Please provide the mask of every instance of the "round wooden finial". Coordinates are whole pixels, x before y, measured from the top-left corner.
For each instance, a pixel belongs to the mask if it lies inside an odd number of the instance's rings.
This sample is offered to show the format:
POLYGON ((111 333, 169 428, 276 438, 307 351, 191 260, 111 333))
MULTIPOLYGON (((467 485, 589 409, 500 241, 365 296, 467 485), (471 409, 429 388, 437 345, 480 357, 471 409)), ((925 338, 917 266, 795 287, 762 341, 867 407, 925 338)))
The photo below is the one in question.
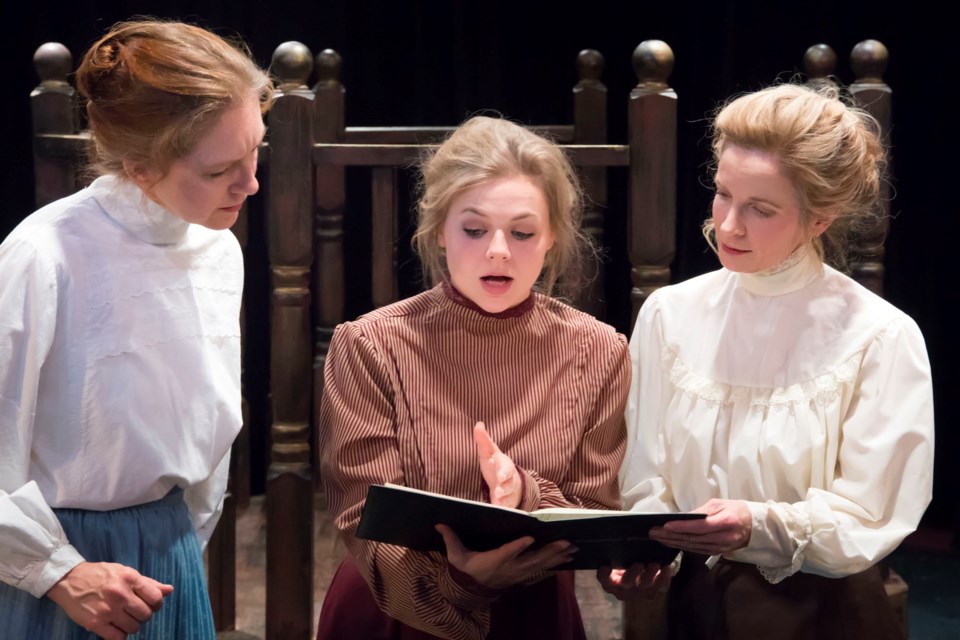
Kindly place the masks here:
POLYGON ((56 42, 48 42, 37 48, 33 57, 35 68, 42 82, 66 82, 68 74, 72 71, 72 54, 63 44, 56 42))
POLYGON ((599 80, 603 72, 605 63, 604 57, 599 51, 592 49, 583 49, 578 53, 576 63, 580 81, 588 80, 593 81, 599 80))
POLYGON ((313 57, 308 47, 298 41, 288 41, 279 45, 274 52, 271 63, 271 69, 279 80, 281 85, 290 84, 305 85, 313 69, 313 57))
POLYGON ((855 45, 851 53, 851 66, 858 82, 883 82, 882 77, 887 67, 889 56, 886 46, 877 40, 867 39, 855 45))
POLYGON ((342 65, 342 59, 339 53, 332 49, 327 48, 320 52, 316 57, 315 65, 317 70, 317 78, 318 82, 327 81, 339 81, 342 65))
POLYGON ((837 58, 835 51, 828 44, 817 44, 808 48, 803 57, 803 65, 806 72, 811 79, 815 79, 826 78, 834 74, 836 68, 837 58))
POLYGON ((633 52, 632 62, 636 77, 641 84, 646 83, 666 84, 667 79, 671 73, 674 65, 674 54, 671 48, 664 42, 660 40, 647 40, 640 43, 633 52))

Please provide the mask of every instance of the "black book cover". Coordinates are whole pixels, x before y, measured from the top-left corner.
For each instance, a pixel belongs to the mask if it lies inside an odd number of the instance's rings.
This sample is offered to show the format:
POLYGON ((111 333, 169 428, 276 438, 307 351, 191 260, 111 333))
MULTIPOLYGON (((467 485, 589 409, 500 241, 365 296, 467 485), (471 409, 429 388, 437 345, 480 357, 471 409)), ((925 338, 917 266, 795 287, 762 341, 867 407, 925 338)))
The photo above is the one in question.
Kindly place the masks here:
POLYGON ((476 551, 489 550, 526 535, 535 537, 534 547, 561 539, 570 541, 579 548, 572 561, 557 569, 595 569, 602 565, 624 568, 636 562, 668 564, 679 552, 648 538, 649 529, 671 520, 704 518, 704 514, 682 513, 644 513, 577 509, 547 508, 531 513, 394 485, 370 485, 356 537, 407 547, 420 551, 446 551, 442 538, 434 528, 435 524, 446 524, 454 530, 467 548, 476 551))

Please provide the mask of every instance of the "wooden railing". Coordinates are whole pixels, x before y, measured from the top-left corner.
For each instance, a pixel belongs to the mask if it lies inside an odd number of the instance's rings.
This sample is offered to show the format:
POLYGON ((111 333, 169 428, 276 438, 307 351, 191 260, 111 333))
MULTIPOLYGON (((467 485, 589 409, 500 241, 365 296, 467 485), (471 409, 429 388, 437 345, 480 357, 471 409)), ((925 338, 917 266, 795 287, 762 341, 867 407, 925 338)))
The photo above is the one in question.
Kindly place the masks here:
MULTIPOLYGON (((266 473, 267 555, 266 635, 269 639, 307 640, 313 625, 313 496, 319 485, 313 431, 323 384, 323 365, 334 327, 344 319, 346 284, 359 261, 366 261, 371 275, 369 309, 394 301, 399 296, 398 263, 399 175, 415 164, 425 148, 440 141, 453 127, 346 127, 346 91, 340 80, 341 58, 334 50, 322 50, 316 57, 301 43, 287 41, 275 50, 271 68, 279 82, 278 97, 268 117, 268 138, 261 151, 261 178, 266 174, 266 189, 260 195, 267 221, 270 286, 270 456, 266 473), (365 167, 370 174, 369 211, 362 211, 350 204, 346 174, 351 167, 365 167), (348 255, 343 236, 364 215, 372 228, 370 256, 348 255)), ((630 313, 633 319, 651 292, 670 282, 677 230, 677 93, 667 84, 675 60, 669 45, 660 41, 644 41, 631 58, 638 83, 626 98, 629 137, 624 144, 607 143, 607 91, 601 79, 605 58, 595 50, 583 50, 576 58, 578 80, 573 89, 573 124, 535 127, 564 146, 583 178, 589 204, 583 226, 599 245, 624 242, 630 273, 609 274, 610 266, 600 261, 592 267, 596 276, 576 303, 601 319, 610 315, 604 293, 607 282, 630 282, 630 313), (608 172, 626 171, 627 198, 623 212, 609 208, 608 172), (604 229, 619 230, 605 238, 604 229)), ((64 196, 81 186, 76 169, 89 136, 80 130, 76 94, 66 79, 73 68, 70 53, 60 44, 41 45, 33 58, 42 83, 31 93, 37 206, 64 196)), ((235 512, 248 504, 250 495, 249 440, 245 429, 236 446, 225 513, 209 547, 210 588, 218 629, 232 629, 235 617, 235 512)), ((890 90, 882 81, 887 52, 879 42, 867 41, 856 46, 852 57, 856 80, 850 90, 889 130, 890 90)), ((881 291, 884 225, 863 239, 855 276, 876 291, 881 291)), ((657 637, 659 627, 651 623, 649 605, 633 603, 624 608, 624 636, 630 639, 657 637)), ((811 78, 832 75, 837 58, 827 46, 812 47, 805 59, 811 78)), ((234 230, 245 248, 248 236, 245 214, 234 230)), ((246 309, 264 309, 268 301, 245 299, 246 309)), ((246 369, 245 377, 263 374, 246 369)))

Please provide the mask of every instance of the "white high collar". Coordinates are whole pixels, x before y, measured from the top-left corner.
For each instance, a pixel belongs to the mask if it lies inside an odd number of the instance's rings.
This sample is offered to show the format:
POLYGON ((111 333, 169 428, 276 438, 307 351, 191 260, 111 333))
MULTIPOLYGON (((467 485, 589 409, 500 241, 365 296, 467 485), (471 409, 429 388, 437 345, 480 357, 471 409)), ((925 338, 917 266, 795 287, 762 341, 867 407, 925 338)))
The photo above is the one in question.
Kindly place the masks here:
POLYGON ((740 286, 756 295, 763 296, 776 296, 785 295, 800 290, 823 276, 823 264, 816 251, 812 250, 809 244, 803 244, 778 264, 771 268, 761 272, 753 273, 737 273, 740 286))
POLYGON ((153 245, 171 245, 179 243, 184 237, 190 224, 153 201, 137 186, 130 181, 110 175, 98 177, 89 187, 94 190, 94 196, 109 217, 128 232, 143 241, 153 245))

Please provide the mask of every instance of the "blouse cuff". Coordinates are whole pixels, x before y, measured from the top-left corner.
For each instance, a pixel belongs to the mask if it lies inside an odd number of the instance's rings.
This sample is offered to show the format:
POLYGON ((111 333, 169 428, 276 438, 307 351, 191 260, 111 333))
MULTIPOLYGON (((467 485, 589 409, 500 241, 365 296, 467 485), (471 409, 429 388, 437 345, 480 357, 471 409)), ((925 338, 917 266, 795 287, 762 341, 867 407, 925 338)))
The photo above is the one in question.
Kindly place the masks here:
POLYGON ((755 564, 760 572, 769 583, 776 584, 799 571, 803 564, 812 533, 812 526, 808 514, 787 503, 777 503, 770 501, 763 503, 746 501, 752 516, 752 528, 750 540, 746 548, 727 555, 730 559, 755 564))
POLYGON ((459 609, 468 611, 477 609, 488 605, 498 597, 500 592, 481 584, 465 573, 457 569, 447 562, 447 570, 441 572, 438 586, 443 597, 459 609))
POLYGON ((518 508, 527 512, 532 512, 540 507, 540 492, 538 483, 532 478, 528 472, 521 468, 517 467, 521 480, 521 500, 518 508))
POLYGON ((47 591, 84 560, 78 551, 70 544, 65 544, 55 550, 51 556, 43 562, 37 563, 36 568, 29 573, 24 578, 18 587, 39 598, 45 595, 47 591))

